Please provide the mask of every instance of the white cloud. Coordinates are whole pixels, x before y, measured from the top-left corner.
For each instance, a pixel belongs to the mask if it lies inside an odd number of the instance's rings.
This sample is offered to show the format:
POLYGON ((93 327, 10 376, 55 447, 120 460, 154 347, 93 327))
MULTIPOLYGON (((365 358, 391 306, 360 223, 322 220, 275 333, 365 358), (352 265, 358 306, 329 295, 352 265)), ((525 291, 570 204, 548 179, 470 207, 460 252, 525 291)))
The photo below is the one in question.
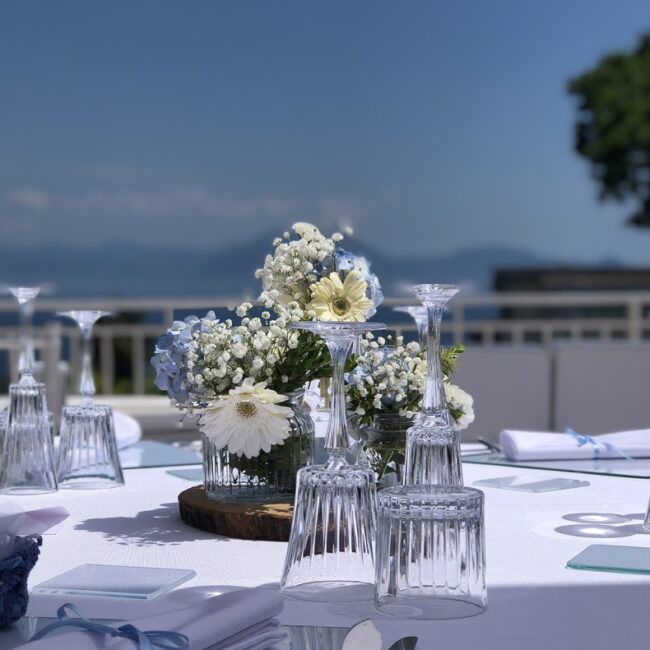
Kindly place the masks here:
POLYGON ((34 188, 20 188, 9 193, 7 197, 7 202, 11 205, 21 208, 40 211, 48 207, 50 201, 48 196, 44 191, 34 188))
POLYGON ((326 233, 335 230, 340 223, 347 232, 353 220, 358 221, 372 212, 369 206, 351 197, 339 197, 332 195, 308 196, 284 196, 271 194, 243 195, 231 194, 200 186, 186 186, 130 187, 122 184, 113 188, 104 186, 74 190, 42 190, 31 187, 8 189, 0 195, 0 234, 6 245, 32 245, 50 242, 75 242, 81 245, 95 244, 107 241, 124 240, 157 245, 204 247, 240 242, 262 232, 283 231, 296 219, 316 222, 326 233))

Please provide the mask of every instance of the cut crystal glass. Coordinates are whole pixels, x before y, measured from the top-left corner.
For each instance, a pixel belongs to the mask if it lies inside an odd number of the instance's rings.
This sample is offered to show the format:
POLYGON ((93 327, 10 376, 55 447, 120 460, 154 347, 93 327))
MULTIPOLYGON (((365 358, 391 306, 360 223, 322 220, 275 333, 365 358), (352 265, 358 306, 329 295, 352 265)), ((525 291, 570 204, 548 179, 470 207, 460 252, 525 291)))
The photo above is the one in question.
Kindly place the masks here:
POLYGON ((332 363, 332 384, 329 422, 324 446, 328 453, 328 460, 322 465, 314 465, 303 468, 298 473, 292 528, 281 585, 284 594, 299 599, 322 601, 344 601, 365 600, 371 597, 374 574, 374 542, 376 530, 376 489, 374 472, 370 468, 349 464, 346 454, 351 444, 347 426, 344 381, 345 364, 357 336, 370 330, 384 328, 381 324, 350 322, 308 322, 293 323, 294 328, 311 331, 322 336, 328 346, 332 363))
POLYGON ((57 479, 61 488, 74 489, 96 489, 116 487, 125 484, 117 449, 112 408, 108 406, 96 404, 93 398, 95 387, 92 370, 91 349, 91 335, 93 326, 97 320, 110 314, 109 312, 90 310, 75 310, 77 311, 59 312, 59 316, 72 319, 79 325, 82 336, 82 369, 80 383, 81 405, 63 407, 60 435, 60 443, 57 456, 57 479))
POLYGON ((19 382, 11 385, 9 391, 9 404, 3 450, 4 470, 0 477, 0 491, 6 494, 35 494, 56 491, 57 485, 54 468, 53 444, 44 384, 37 382, 33 376, 34 360, 34 349, 32 327, 33 304, 40 291, 38 287, 17 287, 8 289, 18 302, 21 327, 21 352, 19 362, 19 382))
POLYGON ((440 328, 445 305, 459 291, 454 285, 426 284, 414 286, 414 290, 427 312, 426 343, 427 374, 423 399, 423 410, 421 415, 407 433, 404 480, 404 485, 430 485, 463 486, 462 469, 460 453, 460 431, 452 424, 446 401, 440 357, 440 328))

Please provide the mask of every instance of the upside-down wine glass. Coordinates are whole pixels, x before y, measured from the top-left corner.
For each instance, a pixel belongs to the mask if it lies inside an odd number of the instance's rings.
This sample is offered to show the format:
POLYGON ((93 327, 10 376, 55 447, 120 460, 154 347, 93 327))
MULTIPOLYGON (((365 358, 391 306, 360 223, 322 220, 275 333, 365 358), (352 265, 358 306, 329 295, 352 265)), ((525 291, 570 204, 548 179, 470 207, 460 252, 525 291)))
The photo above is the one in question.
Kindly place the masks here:
POLYGON ((346 455, 350 442, 347 426, 344 379, 345 365, 354 342, 359 334, 386 326, 376 323, 307 321, 291 324, 294 328, 306 330, 319 334, 327 343, 332 363, 332 378, 330 414, 325 444, 329 456, 325 464, 308 466, 298 472, 292 527, 281 585, 283 593, 294 598, 323 602, 365 600, 371 597, 374 580, 374 541, 376 530, 376 489, 374 472, 370 468, 349 464, 346 455))
POLYGON ((462 469, 460 453, 460 431, 452 425, 446 401, 440 357, 440 328, 445 305, 458 291, 457 286, 441 284, 421 284, 414 287, 415 292, 427 311, 427 343, 426 347, 427 371, 423 401, 423 411, 417 423, 408 429, 407 436, 405 462, 404 485, 430 485, 463 486, 462 469))
POLYGON ((93 326, 98 319, 110 315, 110 312, 90 310, 59 312, 58 315, 72 319, 80 326, 82 337, 82 369, 80 383, 81 404, 74 406, 63 407, 60 436, 60 443, 57 458, 57 479, 61 488, 96 489, 116 487, 125 484, 117 449, 112 408, 108 406, 98 404, 94 402, 95 387, 92 370, 91 351, 91 335, 93 326))
POLYGON ((4 442, 3 467, 0 478, 0 492, 11 494, 36 494, 56 491, 57 487, 53 458, 53 444, 44 384, 37 382, 33 376, 34 360, 34 348, 32 334, 32 318, 34 307, 34 301, 41 289, 35 287, 16 287, 8 289, 18 302, 21 322, 21 351, 19 365, 19 381, 10 386, 7 425, 4 442))
POLYGON ((422 351, 426 350, 427 346, 427 326, 428 322, 427 311, 425 307, 421 305, 420 306, 412 305, 408 306, 399 306, 394 308, 394 311, 409 314, 416 324, 418 335, 418 340, 422 351))

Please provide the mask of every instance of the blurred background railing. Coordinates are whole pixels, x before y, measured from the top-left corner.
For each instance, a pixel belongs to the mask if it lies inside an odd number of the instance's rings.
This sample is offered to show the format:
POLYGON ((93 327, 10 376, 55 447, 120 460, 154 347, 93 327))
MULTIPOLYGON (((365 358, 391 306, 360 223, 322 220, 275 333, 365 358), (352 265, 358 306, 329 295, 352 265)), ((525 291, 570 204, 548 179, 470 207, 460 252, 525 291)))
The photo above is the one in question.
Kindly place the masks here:
MULTIPOLYGON (((454 300, 443 324, 443 340, 446 344, 463 343, 468 346, 543 346, 558 342, 650 341, 650 292, 580 292, 532 293, 499 293, 473 296, 460 294, 454 300)), ((77 386, 81 340, 77 326, 59 321, 55 316, 56 311, 80 308, 90 308, 111 311, 116 316, 99 322, 94 331, 95 361, 98 393, 139 395, 156 392, 149 363, 155 341, 172 322, 193 313, 200 315, 213 308, 218 316, 226 317, 226 310, 239 303, 239 298, 210 297, 81 300, 47 297, 36 302, 37 353, 43 369, 50 381, 56 372, 65 373, 70 386, 77 386)), ((0 388, 5 388, 16 376, 19 331, 15 320, 15 301, 2 300, 0 306, 0 388)), ((389 325, 390 330, 411 339, 416 337, 415 325, 408 316, 394 312, 392 307, 414 303, 410 298, 387 298, 376 317, 389 325)))

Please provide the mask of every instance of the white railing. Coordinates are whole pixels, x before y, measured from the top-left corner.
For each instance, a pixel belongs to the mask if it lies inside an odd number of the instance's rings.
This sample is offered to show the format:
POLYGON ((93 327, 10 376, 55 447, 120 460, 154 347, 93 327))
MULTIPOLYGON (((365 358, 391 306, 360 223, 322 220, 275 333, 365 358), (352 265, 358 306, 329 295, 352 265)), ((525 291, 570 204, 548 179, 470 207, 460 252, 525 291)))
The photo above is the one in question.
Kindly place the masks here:
MULTIPOLYGON (((557 340, 625 340, 635 342, 650 340, 650 293, 521 293, 468 296, 459 295, 451 302, 448 315, 443 324, 443 332, 448 342, 463 342, 470 345, 501 344, 529 344, 548 345, 557 340)), ((209 309, 231 308, 240 302, 241 298, 207 297, 177 298, 82 299, 44 298, 36 302, 36 313, 53 315, 56 311, 86 308, 101 309, 123 315, 137 315, 150 320, 155 316, 157 322, 109 323, 96 325, 94 334, 99 343, 99 353, 96 360, 102 393, 114 393, 116 389, 116 343, 126 344, 127 364, 130 368, 130 392, 141 395, 147 388, 147 375, 153 342, 174 319, 179 312, 205 313, 209 309)), ((415 325, 404 316, 393 314, 390 307, 415 303, 411 298, 387 298, 379 316, 398 334, 415 333, 415 325)), ((71 380, 75 383, 80 360, 80 337, 77 327, 63 322, 59 330, 72 369, 71 380)), ((16 327, 0 327, 0 349, 10 350, 8 365, 15 368, 16 356, 15 347, 18 331, 16 327)), ((44 340, 41 345, 42 354, 51 356, 59 344, 55 344, 52 329, 38 328, 44 340)), ((0 299, 0 314, 15 312, 15 302, 0 299)))

